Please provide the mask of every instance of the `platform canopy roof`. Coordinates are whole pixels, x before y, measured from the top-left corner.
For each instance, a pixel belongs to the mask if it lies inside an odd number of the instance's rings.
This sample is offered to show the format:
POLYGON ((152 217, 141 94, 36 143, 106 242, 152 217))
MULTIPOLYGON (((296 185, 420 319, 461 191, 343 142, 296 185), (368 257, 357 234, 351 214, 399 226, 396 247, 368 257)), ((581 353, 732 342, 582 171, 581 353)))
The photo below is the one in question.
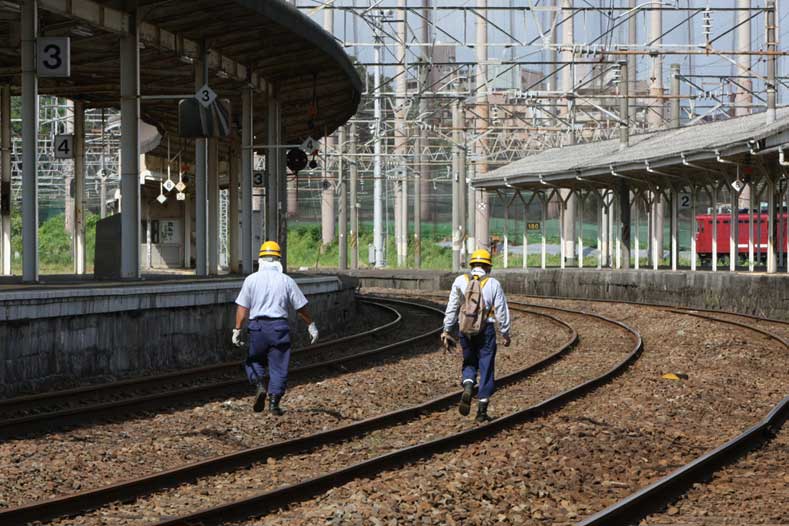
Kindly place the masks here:
MULTIPOLYGON (((351 59, 333 37, 302 12, 281 0, 39 0, 39 36, 71 36, 72 75, 67 79, 41 79, 38 93, 84 100, 90 106, 119 106, 120 35, 127 31, 135 15, 140 35, 141 96, 190 94, 196 91, 193 62, 200 57, 203 42, 209 51, 209 84, 220 97, 231 99, 233 117, 239 122, 241 88, 251 84, 255 90, 256 125, 262 129, 267 89, 272 88, 282 102, 285 140, 299 143, 308 135, 317 138, 346 122, 355 112, 360 100, 362 82, 351 59), (309 110, 313 100, 317 101, 317 116, 311 116, 309 110)), ((1 1, 0 6, 0 81, 9 82, 18 90, 20 83, 20 1, 1 1)), ((177 100, 143 100, 142 113, 145 120, 174 135, 177 128, 177 100)))
POLYGON ((656 185, 665 188, 671 185, 704 184, 717 179, 727 180, 736 176, 737 170, 741 169, 740 175, 759 174, 778 166, 779 148, 789 141, 789 108, 778 109, 776 121, 768 125, 764 113, 632 136, 627 147, 622 147, 618 139, 554 148, 519 160, 474 179, 473 186, 480 189, 497 190, 512 188, 531 190, 548 190, 554 187, 577 188, 613 187, 624 178, 630 185, 647 187, 656 185))

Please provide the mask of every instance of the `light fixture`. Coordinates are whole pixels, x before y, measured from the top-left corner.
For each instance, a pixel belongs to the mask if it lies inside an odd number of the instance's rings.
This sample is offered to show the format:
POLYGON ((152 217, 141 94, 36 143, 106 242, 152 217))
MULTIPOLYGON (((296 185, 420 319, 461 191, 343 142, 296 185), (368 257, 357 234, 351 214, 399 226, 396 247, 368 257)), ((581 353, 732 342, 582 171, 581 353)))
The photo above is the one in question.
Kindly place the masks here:
POLYGON ((219 69, 216 73, 216 77, 227 80, 230 76, 227 71, 223 69, 219 69))
POLYGON ((192 65, 195 63, 195 59, 192 57, 188 55, 179 55, 179 60, 183 63, 190 65, 192 65))

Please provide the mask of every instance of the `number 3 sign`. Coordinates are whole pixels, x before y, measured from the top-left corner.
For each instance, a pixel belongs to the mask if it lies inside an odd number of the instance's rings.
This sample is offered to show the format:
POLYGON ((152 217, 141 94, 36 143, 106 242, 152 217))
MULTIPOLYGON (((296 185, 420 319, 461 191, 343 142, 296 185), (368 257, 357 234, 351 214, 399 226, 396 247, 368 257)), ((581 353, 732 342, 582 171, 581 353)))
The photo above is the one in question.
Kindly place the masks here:
POLYGON ((37 73, 39 77, 70 77, 70 38, 66 37, 43 37, 37 39, 37 73))

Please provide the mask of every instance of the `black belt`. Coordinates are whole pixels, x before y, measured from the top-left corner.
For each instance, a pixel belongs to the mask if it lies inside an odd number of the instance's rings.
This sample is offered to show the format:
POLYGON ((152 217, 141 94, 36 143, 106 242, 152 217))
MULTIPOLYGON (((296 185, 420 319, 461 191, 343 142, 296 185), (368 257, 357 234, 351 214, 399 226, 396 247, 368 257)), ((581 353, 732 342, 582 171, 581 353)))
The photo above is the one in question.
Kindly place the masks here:
POLYGON ((274 317, 261 316, 251 319, 254 321, 260 320, 265 321, 275 321, 280 320, 287 321, 287 318, 281 317, 274 317))

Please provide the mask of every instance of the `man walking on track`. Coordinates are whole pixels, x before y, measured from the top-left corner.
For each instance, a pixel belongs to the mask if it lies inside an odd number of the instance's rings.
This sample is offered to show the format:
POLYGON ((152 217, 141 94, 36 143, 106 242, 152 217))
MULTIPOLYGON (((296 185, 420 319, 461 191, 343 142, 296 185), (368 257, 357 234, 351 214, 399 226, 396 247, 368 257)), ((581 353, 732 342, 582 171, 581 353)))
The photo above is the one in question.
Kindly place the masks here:
POLYGON ((495 322, 498 321, 505 348, 509 346, 511 341, 511 324, 508 306, 501 284, 495 279, 489 276, 492 266, 491 254, 486 250, 482 249, 474 252, 470 260, 471 272, 460 276, 453 283, 444 319, 444 330, 441 337, 442 341, 447 348, 456 345, 452 333, 455 325, 459 325, 460 343, 463 353, 462 380, 463 391, 459 407, 460 414, 465 416, 469 414, 471 401, 478 373, 479 379, 477 423, 491 420, 487 413, 489 400, 495 389, 494 381, 495 359, 497 348, 495 322))
POLYGON ((290 330, 288 324, 289 309, 293 307, 308 326, 312 345, 318 340, 318 330, 307 309, 307 300, 294 280, 284 273, 280 260, 281 254, 280 247, 275 241, 267 241, 261 245, 259 256, 259 270, 246 277, 236 302, 237 306, 236 320, 232 341, 235 346, 243 347, 242 330, 244 323, 248 319, 249 348, 245 368, 250 382, 257 387, 253 410, 260 413, 265 408, 266 392, 264 377, 267 365, 269 374, 268 392, 270 399, 270 413, 280 416, 284 413, 279 405, 286 389, 291 348, 290 330))

